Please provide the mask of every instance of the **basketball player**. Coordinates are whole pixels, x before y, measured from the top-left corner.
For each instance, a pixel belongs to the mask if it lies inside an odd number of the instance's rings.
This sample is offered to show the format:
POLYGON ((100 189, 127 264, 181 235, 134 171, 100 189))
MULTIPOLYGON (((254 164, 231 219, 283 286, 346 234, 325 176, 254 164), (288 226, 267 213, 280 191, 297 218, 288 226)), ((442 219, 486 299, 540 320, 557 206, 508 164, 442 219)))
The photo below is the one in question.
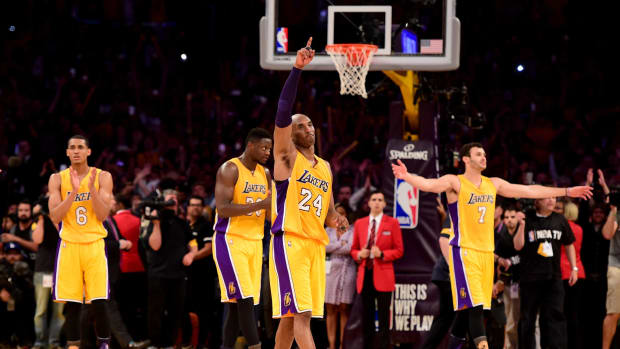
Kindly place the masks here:
POLYGON ((50 216, 53 222, 59 225, 59 244, 57 250, 55 278, 53 288, 54 302, 68 302, 65 306, 67 343, 69 348, 78 348, 80 343, 79 323, 81 306, 84 300, 88 303, 92 303, 96 324, 96 330, 98 349, 108 349, 110 333, 105 307, 109 294, 109 284, 104 242, 107 232, 102 223, 108 215, 111 209, 113 183, 111 173, 89 166, 87 160, 91 152, 87 139, 79 134, 69 138, 66 154, 70 160, 70 167, 51 176, 49 180, 49 200, 50 216))
POLYGON ((291 348, 293 337, 301 349, 315 348, 310 326, 310 317, 322 317, 325 293, 325 247, 329 241, 324 224, 346 230, 348 226, 346 218, 335 211, 332 192, 332 175, 329 163, 314 154, 315 130, 309 117, 302 114, 291 115, 301 70, 312 61, 315 52, 310 47, 313 38, 309 38, 306 48, 297 51, 295 64, 283 88, 278 105, 274 138, 274 173, 276 188, 272 202, 272 237, 270 249, 270 280, 274 318, 281 318, 276 335, 276 348, 291 348))
POLYGON ((491 309, 494 265, 494 235, 493 231, 496 193, 504 197, 541 198, 565 196, 586 198, 592 196, 592 188, 588 186, 581 186, 566 188, 555 188, 536 185, 524 185, 512 184, 500 178, 488 178, 480 174, 486 167, 486 155, 481 143, 468 143, 461 148, 460 155, 465 165, 465 172, 461 175, 446 175, 436 179, 428 179, 407 172, 406 166, 399 160, 398 165, 391 164, 395 176, 424 191, 437 193, 446 192, 450 217, 452 222, 452 233, 450 239, 449 269, 454 309, 458 311, 457 319, 452 331, 451 348, 458 348, 464 339, 468 323, 470 335, 478 348, 489 348, 483 324, 483 309, 491 309))
POLYGON ((221 300, 230 306, 224 325, 223 348, 233 348, 240 328, 250 348, 261 348, 253 307, 259 303, 262 265, 262 245, 265 218, 269 212, 271 200, 269 195, 271 179, 269 171, 264 167, 270 155, 272 147, 271 133, 263 129, 255 128, 250 131, 246 139, 246 146, 243 154, 222 164, 217 172, 215 189, 216 213, 213 242, 213 256, 217 269, 221 293, 221 300))

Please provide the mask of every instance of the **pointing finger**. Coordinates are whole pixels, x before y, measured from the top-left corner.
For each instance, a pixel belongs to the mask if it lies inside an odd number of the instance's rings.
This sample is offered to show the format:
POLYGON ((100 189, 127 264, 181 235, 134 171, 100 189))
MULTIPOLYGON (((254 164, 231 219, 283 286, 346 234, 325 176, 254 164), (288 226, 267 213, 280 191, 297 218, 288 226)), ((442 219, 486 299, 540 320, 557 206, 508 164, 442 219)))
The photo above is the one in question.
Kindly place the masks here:
POLYGON ((307 48, 311 47, 312 41, 312 37, 310 37, 307 42, 306 47, 307 48))

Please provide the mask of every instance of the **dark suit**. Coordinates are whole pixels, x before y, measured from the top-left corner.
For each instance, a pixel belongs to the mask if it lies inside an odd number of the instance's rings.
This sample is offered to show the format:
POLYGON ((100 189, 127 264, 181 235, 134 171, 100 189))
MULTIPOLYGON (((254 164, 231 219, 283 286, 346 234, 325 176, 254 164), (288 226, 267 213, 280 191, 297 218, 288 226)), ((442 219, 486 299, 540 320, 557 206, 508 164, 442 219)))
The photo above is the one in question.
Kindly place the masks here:
POLYGON ((357 283, 357 292, 361 294, 364 305, 363 323, 364 329, 364 348, 383 348, 390 347, 389 326, 389 310, 392 291, 395 289, 395 281, 393 261, 402 257, 403 250, 402 234, 399 223, 396 219, 383 214, 380 223, 376 225, 374 244, 368 241, 370 233, 370 216, 356 220, 354 228, 354 238, 351 250, 351 255, 358 264, 357 283), (383 255, 379 258, 371 258, 360 259, 359 254, 362 249, 371 247, 377 245, 383 255), (379 323, 379 332, 375 337, 374 313, 376 301, 379 323), (371 268, 366 264, 372 262, 371 268))

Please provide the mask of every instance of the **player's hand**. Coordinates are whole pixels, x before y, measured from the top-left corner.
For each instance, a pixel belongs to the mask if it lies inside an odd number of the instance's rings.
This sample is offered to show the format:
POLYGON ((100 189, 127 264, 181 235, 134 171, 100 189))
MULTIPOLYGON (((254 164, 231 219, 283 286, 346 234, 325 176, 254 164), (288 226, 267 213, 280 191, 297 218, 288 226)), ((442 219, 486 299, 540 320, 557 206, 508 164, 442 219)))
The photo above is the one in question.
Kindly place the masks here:
POLYGON ((295 60, 294 66, 299 69, 302 69, 313 60, 316 51, 311 48, 312 41, 312 37, 310 37, 305 47, 297 51, 296 62, 295 60))
POLYGON ((76 193, 79 191, 80 183, 79 175, 75 169, 71 168, 70 170, 70 174, 72 187, 74 193, 76 193))
POLYGON ((194 253, 190 252, 188 252, 188 253, 184 255, 183 260, 183 264, 186 266, 190 266, 192 263, 194 259, 194 253))
POLYGON ((358 253, 359 259, 363 259, 368 258, 370 254, 370 250, 365 248, 361 250, 360 249, 359 255, 358 253))
POLYGON ((578 280, 578 271, 574 270, 572 270, 570 275, 569 282, 569 286, 573 286, 578 280))
POLYGON ((498 296, 498 295, 504 291, 504 283, 501 281, 497 281, 493 286, 492 292, 492 296, 495 300, 498 296))
POLYGON ((267 190, 267 197, 261 201, 261 209, 267 210, 270 208, 271 204, 271 191, 269 190, 267 190))
POLYGON ((397 159, 398 164, 394 164, 394 163, 391 164, 394 176, 399 179, 405 179, 408 174, 407 168, 403 162, 399 159, 398 161, 397 159))
POLYGON ((96 170, 95 168, 90 169, 89 177, 88 188, 91 193, 96 190, 95 189, 96 170))
POLYGON ((374 244, 371 248, 371 252, 374 258, 380 258, 382 253, 380 249, 375 245, 374 244))
POLYGON ((344 231, 348 230, 349 226, 349 222, 345 216, 338 213, 336 213, 336 215, 333 220, 335 224, 336 229, 341 230, 339 231, 344 231))
POLYGON ((574 198, 590 199, 592 196, 592 191, 594 189, 590 186, 577 186, 573 187, 567 188, 566 192, 567 196, 574 198))
POLYGON ((436 210, 437 210, 440 217, 440 221, 443 225, 443 221, 446 219, 447 215, 443 205, 442 206, 441 200, 439 196, 437 196, 436 201, 437 201, 437 205, 436 210))

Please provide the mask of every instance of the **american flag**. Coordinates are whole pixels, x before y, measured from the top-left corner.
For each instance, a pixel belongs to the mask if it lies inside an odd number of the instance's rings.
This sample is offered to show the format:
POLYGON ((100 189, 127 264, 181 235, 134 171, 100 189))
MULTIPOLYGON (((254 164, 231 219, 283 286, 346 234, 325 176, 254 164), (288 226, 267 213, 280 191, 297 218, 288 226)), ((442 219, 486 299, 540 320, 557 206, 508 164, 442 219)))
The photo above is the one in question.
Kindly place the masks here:
POLYGON ((442 54, 443 52, 443 40, 439 39, 434 39, 430 40, 426 39, 422 39, 424 40, 421 40, 421 51, 420 49, 421 54, 442 54))

